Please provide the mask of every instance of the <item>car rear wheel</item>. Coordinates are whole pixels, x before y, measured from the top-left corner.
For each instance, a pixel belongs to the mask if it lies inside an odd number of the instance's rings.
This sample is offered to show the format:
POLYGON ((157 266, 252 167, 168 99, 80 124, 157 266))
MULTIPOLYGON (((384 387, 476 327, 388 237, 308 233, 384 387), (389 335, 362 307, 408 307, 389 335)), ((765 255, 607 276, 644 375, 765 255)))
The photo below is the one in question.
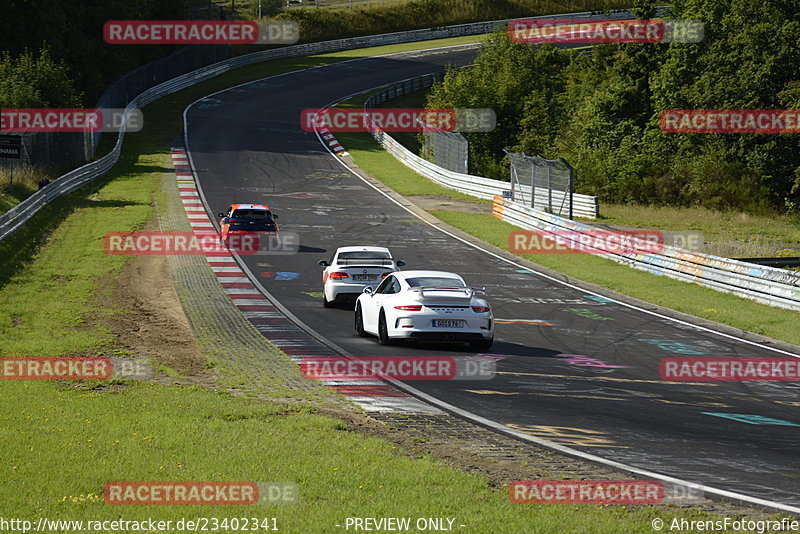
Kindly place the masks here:
POLYGON ((394 342, 389 338, 388 333, 384 312, 382 310, 380 313, 378 328, 378 340, 380 344, 385 345, 390 345, 394 342))
POLYGON ((334 306, 333 302, 327 300, 324 290, 323 293, 323 306, 326 308, 330 308, 334 306))
POLYGON ((361 308, 357 305, 355 312, 355 330, 359 337, 367 337, 367 334, 363 327, 363 317, 361 308))
POLYGON ((478 341, 470 342, 470 347, 474 350, 488 350, 492 347, 493 343, 493 338, 489 338, 491 339, 486 339, 478 341))

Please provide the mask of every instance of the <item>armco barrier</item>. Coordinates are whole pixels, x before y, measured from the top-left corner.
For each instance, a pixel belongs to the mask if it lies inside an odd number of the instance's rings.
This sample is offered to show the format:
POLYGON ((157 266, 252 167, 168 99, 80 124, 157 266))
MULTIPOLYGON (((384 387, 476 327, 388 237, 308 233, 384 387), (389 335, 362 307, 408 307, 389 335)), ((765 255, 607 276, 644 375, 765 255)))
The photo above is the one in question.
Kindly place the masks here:
MULTIPOLYGON (((418 41, 490 33, 507 25, 511 19, 492 21, 352 38, 296 45, 261 51, 232 58, 207 66, 169 80, 144 91, 130 101, 125 108, 132 109, 143 106, 161 97, 181 90, 236 68, 274 59, 300 56, 418 41)), ((0 242, 5 239, 21 227, 43 207, 59 196, 73 191, 103 175, 115 164, 119 157, 124 136, 123 125, 120 129, 116 145, 108 154, 60 177, 43 189, 35 193, 0 216, 0 242)), ((546 16, 541 18, 587 18, 607 18, 606 14, 578 13, 546 16)), ((616 11, 610 18, 624 18, 630 16, 626 11, 616 11)))
MULTIPOLYGON (((511 189, 511 183, 488 178, 455 172, 438 166, 411 152, 387 133, 375 128, 372 134, 378 143, 396 158, 414 171, 439 184, 466 194, 484 199, 492 199, 504 191, 511 189)), ((437 81, 442 80, 442 74, 436 73, 408 79, 388 86, 366 99, 364 106, 365 114, 369 114, 368 109, 393 98, 431 87, 437 81)), ((578 217, 589 218, 597 218, 599 214, 597 197, 573 193, 573 214, 578 217)), ((544 203, 547 199, 547 190, 536 187, 536 196, 544 203)), ((565 192, 553 191, 553 202, 561 203, 565 192)), ((530 200, 531 187, 522 185, 522 194, 530 200)))
MULTIPOLYGON (((685 250, 666 245, 659 254, 646 253, 632 254, 603 253, 606 257, 620 263, 656 274, 696 283, 714 289, 734 294, 774 306, 800 311, 800 273, 771 267, 753 265, 743 262, 685 250)), ((580 235, 592 231, 596 232, 597 228, 530 208, 517 202, 504 199, 498 196, 494 200, 493 214, 503 220, 525 229, 559 233, 559 237, 570 240, 569 235, 573 235, 576 242, 580 239, 580 235)))

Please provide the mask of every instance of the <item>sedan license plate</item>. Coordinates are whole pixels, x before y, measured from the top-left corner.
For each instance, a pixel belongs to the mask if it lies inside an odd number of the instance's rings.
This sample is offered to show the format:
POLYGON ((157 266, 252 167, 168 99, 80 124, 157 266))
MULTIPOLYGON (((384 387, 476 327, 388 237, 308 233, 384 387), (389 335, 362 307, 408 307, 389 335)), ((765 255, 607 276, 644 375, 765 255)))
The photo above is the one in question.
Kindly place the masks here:
POLYGON ((432 320, 432 327, 449 328, 463 328, 465 325, 465 321, 461 320, 432 320))
POLYGON ((371 281, 376 279, 378 275, 360 274, 354 274, 352 277, 354 281, 371 281))

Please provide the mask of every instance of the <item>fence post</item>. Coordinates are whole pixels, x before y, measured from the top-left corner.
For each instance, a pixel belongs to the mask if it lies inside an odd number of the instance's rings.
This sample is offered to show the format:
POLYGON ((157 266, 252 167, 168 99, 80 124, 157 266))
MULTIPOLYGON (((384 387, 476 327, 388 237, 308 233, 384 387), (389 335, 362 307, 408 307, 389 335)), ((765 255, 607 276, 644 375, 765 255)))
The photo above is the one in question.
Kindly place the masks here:
MULTIPOLYGON (((530 179, 531 187, 531 202, 530 206, 535 209, 536 205, 536 167, 532 165, 531 168, 531 181, 530 179)), ((525 155, 523 152, 523 158, 525 155)))
POLYGON ((574 168, 563 158, 559 158, 559 159, 568 171, 568 183, 569 205, 569 219, 572 220, 574 219, 573 214, 573 208, 574 186, 574 168))

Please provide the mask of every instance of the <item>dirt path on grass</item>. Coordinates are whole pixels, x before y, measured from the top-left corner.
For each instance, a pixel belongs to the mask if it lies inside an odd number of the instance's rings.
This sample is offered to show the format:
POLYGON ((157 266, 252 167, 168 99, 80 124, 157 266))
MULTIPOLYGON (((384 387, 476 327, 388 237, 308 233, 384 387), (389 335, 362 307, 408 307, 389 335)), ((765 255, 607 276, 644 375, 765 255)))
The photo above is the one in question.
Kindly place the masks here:
POLYGON ((118 278, 105 284, 104 291, 99 292, 102 307, 120 310, 120 312, 99 320, 102 325, 110 329, 116 337, 116 348, 126 351, 131 357, 144 357, 174 370, 180 377, 167 377, 160 373, 162 379, 184 383, 211 386, 215 380, 215 373, 208 368, 207 358, 202 354, 176 292, 165 256, 146 255, 133 257, 118 278))
POLYGON ((414 195, 407 198, 421 208, 427 211, 445 210, 448 211, 469 213, 492 214, 492 205, 463 201, 454 199, 445 195, 414 195))

